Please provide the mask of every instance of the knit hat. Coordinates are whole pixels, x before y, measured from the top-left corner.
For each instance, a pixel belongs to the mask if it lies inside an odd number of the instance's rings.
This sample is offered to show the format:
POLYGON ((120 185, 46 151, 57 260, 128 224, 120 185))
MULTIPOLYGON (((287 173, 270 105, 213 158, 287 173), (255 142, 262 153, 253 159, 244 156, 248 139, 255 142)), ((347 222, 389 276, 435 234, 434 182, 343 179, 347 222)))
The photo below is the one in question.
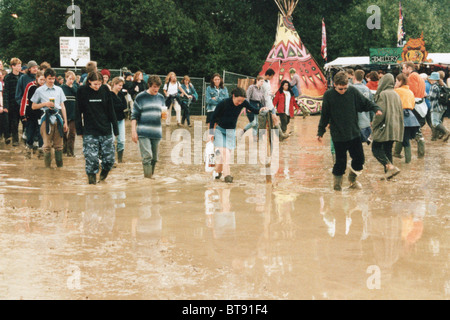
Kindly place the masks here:
POLYGON ((107 69, 102 69, 101 72, 102 75, 108 75, 106 76, 111 77, 110 71, 107 69))
POLYGON ((430 80, 434 80, 436 81, 440 80, 440 76, 438 72, 432 72, 430 76, 429 77, 430 80))
POLYGON ((428 77, 429 76, 425 73, 421 73, 420 76, 422 79, 426 80, 428 77))
POLYGON ((39 65, 35 62, 37 61, 32 60, 28 62, 27 67, 29 69, 35 66, 37 66, 39 65))

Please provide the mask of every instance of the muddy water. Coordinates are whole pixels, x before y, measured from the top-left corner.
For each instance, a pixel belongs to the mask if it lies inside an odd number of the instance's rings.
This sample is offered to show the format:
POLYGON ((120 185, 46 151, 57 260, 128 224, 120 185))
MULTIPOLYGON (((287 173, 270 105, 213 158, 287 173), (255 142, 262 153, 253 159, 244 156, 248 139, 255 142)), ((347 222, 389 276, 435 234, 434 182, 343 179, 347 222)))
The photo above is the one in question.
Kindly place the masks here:
MULTIPOLYGON (((173 164, 171 154, 177 143, 170 138, 176 127, 165 128, 155 180, 144 179, 138 148, 128 137, 123 163, 113 170, 105 183, 94 186, 87 185, 80 139, 76 142, 76 158, 64 158, 64 169, 45 169, 42 159, 25 160, 22 149, 0 145, 0 298, 5 299, 450 299, 449 245, 450 217, 448 190, 450 185, 450 147, 440 141, 430 142, 430 131, 426 128, 427 152, 425 159, 417 159, 415 144, 412 164, 407 165, 397 158, 396 163, 402 171, 395 181, 381 181, 382 169, 365 145, 366 169, 360 179, 364 190, 332 192, 331 175, 332 162, 327 134, 322 145, 315 141, 318 117, 304 119, 298 118, 290 125, 293 135, 280 145, 280 160, 272 184, 265 184, 265 177, 260 174, 261 164, 236 164, 232 166, 233 184, 214 181, 201 164, 173 164)), ((239 123, 242 128, 246 121, 243 117, 239 123)))

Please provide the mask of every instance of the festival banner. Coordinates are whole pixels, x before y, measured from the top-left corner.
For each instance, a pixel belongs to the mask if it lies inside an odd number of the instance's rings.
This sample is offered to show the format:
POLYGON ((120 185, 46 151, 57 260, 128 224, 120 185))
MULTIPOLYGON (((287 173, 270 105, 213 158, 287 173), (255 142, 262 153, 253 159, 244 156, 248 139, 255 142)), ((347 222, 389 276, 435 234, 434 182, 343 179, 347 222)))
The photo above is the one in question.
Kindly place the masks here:
POLYGON ((406 41, 406 34, 403 23, 403 14, 402 9, 401 2, 399 2, 399 18, 397 39, 397 47, 402 47, 405 45, 406 41))
POLYGON ((370 48, 370 64, 397 64, 397 62, 401 59, 402 51, 403 48, 370 48))
POLYGON ((322 24, 322 41, 321 50, 321 54, 324 60, 327 61, 327 46, 326 35, 326 31, 324 19, 323 17, 322 24))

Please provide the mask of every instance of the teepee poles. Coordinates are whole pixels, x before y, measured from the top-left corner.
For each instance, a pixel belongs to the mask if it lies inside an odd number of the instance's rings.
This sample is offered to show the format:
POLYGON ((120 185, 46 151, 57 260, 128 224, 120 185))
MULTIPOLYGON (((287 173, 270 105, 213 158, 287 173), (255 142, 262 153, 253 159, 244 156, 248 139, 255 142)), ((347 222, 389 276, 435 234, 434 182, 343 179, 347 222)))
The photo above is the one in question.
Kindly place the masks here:
POLYGON ((293 12, 299 1, 300 0, 274 0, 278 7, 281 12, 285 17, 292 16, 293 12))

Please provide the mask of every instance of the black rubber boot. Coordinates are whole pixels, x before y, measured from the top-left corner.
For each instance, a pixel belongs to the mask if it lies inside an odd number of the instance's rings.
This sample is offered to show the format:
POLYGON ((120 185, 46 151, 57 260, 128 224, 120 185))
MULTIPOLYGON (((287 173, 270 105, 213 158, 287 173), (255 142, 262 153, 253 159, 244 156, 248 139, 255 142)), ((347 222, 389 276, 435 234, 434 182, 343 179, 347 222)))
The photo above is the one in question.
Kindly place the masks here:
POLYGON ((95 185, 96 183, 96 174, 88 174, 88 183, 91 184, 95 185))
POLYGON ((118 159, 118 163, 122 163, 123 161, 123 154, 124 150, 120 150, 122 151, 118 151, 117 154, 118 159))
POLYGON ((46 153, 44 153, 44 160, 45 166, 46 168, 50 168, 51 166, 52 157, 50 152, 46 153))
POLYGON ((102 169, 101 173, 100 174, 100 181, 103 181, 107 178, 109 171, 102 169))
POLYGON ((143 165, 144 177, 150 179, 152 178, 153 174, 153 165, 143 165))
POLYGON ((401 142, 396 141, 394 145, 394 151, 393 156, 397 158, 403 158, 403 156, 401 154, 403 147, 401 142))
POLYGON ((404 147, 405 157, 405 163, 410 163, 411 161, 412 156, 411 151, 411 146, 407 146, 409 147, 404 147))
POLYGON ((343 177, 342 175, 340 176, 333 175, 334 179, 334 190, 337 191, 341 191, 342 189, 342 183, 343 177))
POLYGON ((55 151, 55 160, 57 167, 63 167, 63 151, 55 151))

